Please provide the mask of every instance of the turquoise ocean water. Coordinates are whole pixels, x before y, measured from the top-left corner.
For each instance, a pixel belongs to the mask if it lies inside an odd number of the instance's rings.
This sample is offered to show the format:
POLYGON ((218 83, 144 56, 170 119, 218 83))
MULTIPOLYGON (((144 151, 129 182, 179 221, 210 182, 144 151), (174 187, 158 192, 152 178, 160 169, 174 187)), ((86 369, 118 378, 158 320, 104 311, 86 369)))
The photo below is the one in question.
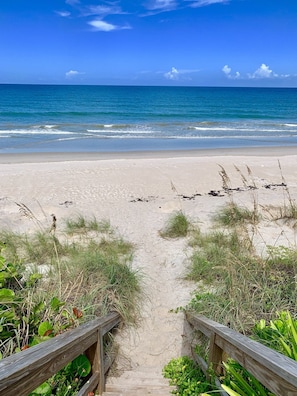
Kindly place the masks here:
POLYGON ((297 89, 279 88, 232 88, 105 86, 0 85, 0 153, 53 152, 65 152, 170 150, 270 146, 297 146, 297 89))

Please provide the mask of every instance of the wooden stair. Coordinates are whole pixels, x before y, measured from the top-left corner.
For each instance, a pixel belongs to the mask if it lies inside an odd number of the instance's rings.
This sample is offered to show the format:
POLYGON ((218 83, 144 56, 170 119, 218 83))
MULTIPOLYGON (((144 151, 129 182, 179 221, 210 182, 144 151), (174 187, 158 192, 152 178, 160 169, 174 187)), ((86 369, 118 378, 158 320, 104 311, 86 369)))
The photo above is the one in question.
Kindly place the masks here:
POLYGON ((150 368, 142 368, 141 371, 137 370, 131 371, 126 371, 122 373, 119 377, 107 377, 105 393, 104 391, 103 396, 149 396, 153 395, 160 396, 170 396, 175 387, 169 385, 169 381, 162 376, 162 373, 157 372, 156 369, 150 368))

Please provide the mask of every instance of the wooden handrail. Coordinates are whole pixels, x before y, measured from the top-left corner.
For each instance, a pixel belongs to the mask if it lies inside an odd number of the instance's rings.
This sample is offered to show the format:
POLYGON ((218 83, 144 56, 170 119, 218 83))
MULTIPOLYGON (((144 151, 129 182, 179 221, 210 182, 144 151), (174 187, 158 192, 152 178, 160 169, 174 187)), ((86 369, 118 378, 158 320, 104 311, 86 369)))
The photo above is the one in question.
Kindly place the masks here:
POLYGON ((222 363, 225 353, 229 357, 234 359, 246 369, 268 389, 278 396, 297 396, 297 361, 289 358, 225 326, 211 320, 201 315, 195 314, 191 312, 186 312, 186 319, 195 329, 201 332, 210 339, 210 347, 208 364, 200 357, 196 360, 203 370, 211 366, 219 376, 222 367, 222 363))
POLYGON ((24 351, 10 356, 0 361, 0 396, 26 396, 49 378, 55 374, 67 364, 81 354, 85 353, 91 361, 92 367, 92 376, 82 389, 78 394, 82 396, 96 389, 102 394, 105 384, 105 374, 108 369, 103 349, 103 336, 120 323, 120 314, 113 312, 101 318, 96 319, 64 333, 24 351))

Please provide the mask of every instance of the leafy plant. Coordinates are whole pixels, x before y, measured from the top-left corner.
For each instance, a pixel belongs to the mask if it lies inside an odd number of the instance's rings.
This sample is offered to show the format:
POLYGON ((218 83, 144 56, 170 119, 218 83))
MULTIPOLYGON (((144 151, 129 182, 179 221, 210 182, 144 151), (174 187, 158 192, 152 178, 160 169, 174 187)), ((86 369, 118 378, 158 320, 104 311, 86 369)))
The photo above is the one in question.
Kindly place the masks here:
POLYGON ((229 358, 228 362, 223 363, 226 373, 222 384, 222 388, 231 396, 273 396, 275 395, 265 388, 262 384, 237 362, 229 358))
POLYGON ((172 360, 163 368, 163 373, 164 377, 170 379, 170 385, 177 387, 171 393, 181 396, 192 396, 200 394, 202 392, 206 392, 215 389, 206 379, 203 373, 193 360, 187 356, 183 356, 172 360))
POLYGON ((89 375, 91 371, 91 364, 88 358, 84 355, 79 355, 79 356, 48 380, 42 384, 32 392, 31 392, 29 396, 38 396, 36 395, 48 396, 52 395, 61 396, 73 395, 79 390, 89 375))
MULTIPOLYGON (((276 319, 272 320, 268 323, 263 319, 262 319, 254 326, 253 333, 256 340, 297 361, 297 320, 293 319, 289 311, 281 311, 276 319)), ((232 396, 238 395, 273 396, 267 389, 246 370, 239 364, 230 359, 224 366, 226 371, 222 386, 227 393, 232 396)))
POLYGON ((297 361, 297 320, 293 320, 291 313, 288 311, 283 311, 279 313, 279 314, 277 319, 272 320, 267 324, 264 319, 260 320, 255 326, 253 330, 255 336, 257 340, 272 348, 285 355, 297 361))

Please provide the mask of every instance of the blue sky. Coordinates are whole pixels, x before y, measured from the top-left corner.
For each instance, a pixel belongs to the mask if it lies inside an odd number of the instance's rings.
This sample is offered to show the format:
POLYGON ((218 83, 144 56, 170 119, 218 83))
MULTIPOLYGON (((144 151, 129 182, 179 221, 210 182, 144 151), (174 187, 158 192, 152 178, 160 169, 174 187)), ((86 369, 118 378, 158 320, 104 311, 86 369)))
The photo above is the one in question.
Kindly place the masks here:
POLYGON ((75 0, 0 0, 0 83, 75 84, 159 85, 218 86, 254 86, 297 87, 297 0, 291 0, 125 0, 121 1, 75 0))

